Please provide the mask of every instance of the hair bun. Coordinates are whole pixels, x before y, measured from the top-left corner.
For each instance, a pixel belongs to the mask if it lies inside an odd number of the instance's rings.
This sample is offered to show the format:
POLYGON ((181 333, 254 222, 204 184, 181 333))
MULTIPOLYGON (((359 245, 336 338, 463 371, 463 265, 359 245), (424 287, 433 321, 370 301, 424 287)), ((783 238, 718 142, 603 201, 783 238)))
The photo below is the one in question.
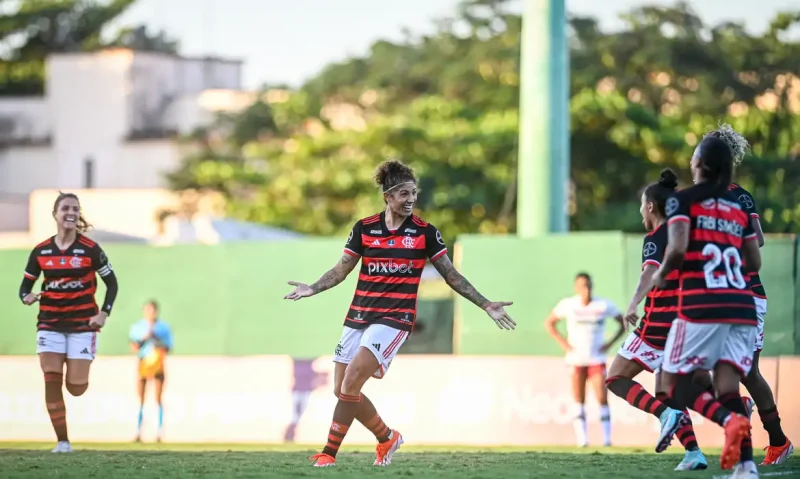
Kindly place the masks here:
POLYGON ((671 189, 677 188, 678 184, 678 179, 676 173, 671 169, 667 168, 662 170, 659 177, 658 184, 664 187, 671 189))
POLYGON ((377 184, 385 191, 394 186, 402 182, 411 181, 416 182, 416 177, 412 169, 397 159, 391 159, 383 162, 377 167, 374 178, 377 184))

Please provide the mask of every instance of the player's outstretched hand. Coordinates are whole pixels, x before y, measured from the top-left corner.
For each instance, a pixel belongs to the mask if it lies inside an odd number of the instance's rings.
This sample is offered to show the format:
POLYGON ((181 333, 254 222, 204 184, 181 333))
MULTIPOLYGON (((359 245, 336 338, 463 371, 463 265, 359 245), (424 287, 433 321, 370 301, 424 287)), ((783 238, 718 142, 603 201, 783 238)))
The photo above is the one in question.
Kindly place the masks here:
POLYGON ((23 303, 26 305, 31 305, 36 302, 39 301, 40 295, 41 294, 33 293, 28 293, 23 299, 23 303))
POLYGON ((296 301, 306 297, 311 297, 314 293, 310 286, 306 284, 292 281, 289 281, 288 284, 295 287, 295 289, 283 298, 296 301))
POLYGON ((495 322, 499 328, 509 330, 514 330, 516 325, 515 321, 511 318, 505 310, 505 307, 513 304, 513 302, 491 302, 483 308, 486 312, 495 322))

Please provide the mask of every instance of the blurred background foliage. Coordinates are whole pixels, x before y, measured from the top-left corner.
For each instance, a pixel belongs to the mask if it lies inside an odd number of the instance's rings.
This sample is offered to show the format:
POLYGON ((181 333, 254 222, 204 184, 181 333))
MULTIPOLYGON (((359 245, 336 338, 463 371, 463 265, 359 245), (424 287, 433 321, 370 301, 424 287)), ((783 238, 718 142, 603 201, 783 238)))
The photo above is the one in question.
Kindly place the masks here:
MULTIPOLYGON (((173 189, 215 189, 225 194, 229 214, 240 219, 279 226, 314 235, 345 235, 355 220, 384 207, 371 177, 375 166, 384 158, 397 157, 414 166, 421 178, 420 213, 450 240, 463 233, 503 233, 515 231, 515 219, 521 17, 508 11, 505 0, 472 0, 463 2, 451 17, 438 20, 436 34, 419 36, 407 31, 403 42, 376 41, 367 56, 329 65, 299 89, 265 88, 260 100, 241 113, 220 117, 214 126, 187 139, 193 146, 181 169, 169 176, 173 189)), ((754 35, 735 22, 707 26, 686 4, 669 7, 643 7, 624 14, 625 27, 618 31, 602 32, 593 18, 570 17, 571 79, 571 174, 575 195, 570 229, 642 231, 638 208, 639 191, 665 167, 672 167, 688 183, 688 164, 694 148, 705 132, 726 121, 747 137, 753 149, 737 173, 737 181, 756 196, 765 232, 777 233, 795 231, 800 215, 800 43, 787 33, 800 22, 800 11, 777 14, 767 31, 754 35)))

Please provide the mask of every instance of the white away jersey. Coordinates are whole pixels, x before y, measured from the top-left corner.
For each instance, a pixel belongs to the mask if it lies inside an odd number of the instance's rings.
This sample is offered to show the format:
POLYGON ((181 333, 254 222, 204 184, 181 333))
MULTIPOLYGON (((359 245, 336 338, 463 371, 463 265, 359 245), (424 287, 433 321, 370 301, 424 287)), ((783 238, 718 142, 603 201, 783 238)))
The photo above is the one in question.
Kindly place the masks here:
POLYGON ((613 318, 621 314, 617 307, 611 301, 601 298, 593 297, 588 305, 584 305, 580 297, 576 295, 561 300, 553 310, 553 314, 560 319, 566 320, 567 326, 567 341, 573 349, 566 356, 567 362, 574 366, 587 366, 601 364, 606 364, 605 353, 599 351, 605 342, 605 318, 613 318))

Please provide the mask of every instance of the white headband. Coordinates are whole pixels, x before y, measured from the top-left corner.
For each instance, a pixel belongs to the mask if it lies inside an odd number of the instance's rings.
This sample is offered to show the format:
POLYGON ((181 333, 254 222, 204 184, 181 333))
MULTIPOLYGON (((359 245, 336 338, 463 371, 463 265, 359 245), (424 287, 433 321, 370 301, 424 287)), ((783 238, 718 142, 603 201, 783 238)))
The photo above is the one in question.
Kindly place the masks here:
POLYGON ((411 181, 410 181, 407 182, 399 183, 383 191, 385 193, 386 193, 397 187, 404 185, 409 184, 415 185, 415 182, 411 181))

